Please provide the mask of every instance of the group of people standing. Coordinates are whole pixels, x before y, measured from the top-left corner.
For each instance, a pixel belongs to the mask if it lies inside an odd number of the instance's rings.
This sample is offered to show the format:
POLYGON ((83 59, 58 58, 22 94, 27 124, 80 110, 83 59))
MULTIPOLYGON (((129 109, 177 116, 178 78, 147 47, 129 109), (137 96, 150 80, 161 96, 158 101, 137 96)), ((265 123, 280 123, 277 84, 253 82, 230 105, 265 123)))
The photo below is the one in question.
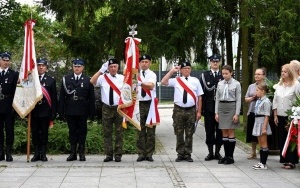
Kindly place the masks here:
MULTIPOLYGON (((37 61, 38 74, 40 82, 45 91, 43 99, 38 102, 32 112, 32 119, 31 123, 34 154, 31 161, 47 161, 48 130, 57 113, 62 118, 66 119, 69 130, 70 152, 67 161, 77 160, 77 153, 79 153, 79 161, 85 161, 85 144, 87 132, 87 121, 88 117, 95 114, 95 101, 94 86, 100 86, 102 107, 102 120, 104 143, 105 162, 113 161, 120 162, 123 154, 123 129, 122 124, 123 118, 117 111, 124 79, 123 75, 119 74, 119 61, 111 57, 91 78, 84 74, 85 61, 77 58, 72 61, 73 72, 62 78, 59 97, 59 103, 57 99, 56 80, 47 74, 48 61, 40 57, 37 61)), ((209 57, 210 70, 203 72, 200 79, 191 76, 192 67, 189 61, 183 62, 170 70, 161 80, 161 84, 165 86, 174 87, 174 97, 173 124, 176 141, 177 162, 185 161, 192 162, 193 135, 203 114, 206 134, 206 144, 209 152, 204 161, 217 160, 219 164, 233 164, 236 141, 234 130, 239 127, 239 116, 241 108, 241 84, 233 78, 233 70, 231 66, 225 64, 220 70, 221 62, 221 56, 215 54, 209 57), (220 153, 222 144, 224 148, 224 158, 220 153), (180 72, 181 76, 171 78, 174 74, 180 72)), ((300 74, 300 64, 297 60, 282 66, 281 77, 275 92, 273 103, 266 97, 268 90, 265 80, 267 72, 265 68, 257 68, 254 77, 255 83, 249 85, 244 101, 249 104, 247 124, 247 142, 252 142, 252 152, 248 159, 256 159, 257 141, 260 147, 260 162, 252 167, 256 169, 267 169, 266 163, 269 151, 266 136, 272 134, 269 123, 272 109, 273 109, 274 121, 279 130, 279 142, 280 152, 282 152, 287 135, 286 127, 288 118, 286 112, 291 106, 300 90, 300 85, 298 81, 300 74)), ((145 161, 154 162, 153 155, 155 148, 155 137, 156 125, 148 126, 146 122, 153 97, 156 97, 156 90, 157 77, 155 73, 149 69, 151 62, 151 56, 144 55, 139 58, 140 73, 139 71, 138 93, 140 113, 140 121, 141 131, 137 131, 137 141, 136 145, 138 155, 137 162, 145 161)), ((15 112, 11 107, 18 78, 18 73, 9 68, 12 55, 8 52, 1 53, 0 65, 0 160, 13 161, 11 154, 14 137, 14 130, 15 112), (4 127, 6 132, 6 150, 4 150, 4 127)), ((280 161, 285 169, 293 169, 298 161, 297 150, 288 151, 286 157, 280 156, 280 161)))

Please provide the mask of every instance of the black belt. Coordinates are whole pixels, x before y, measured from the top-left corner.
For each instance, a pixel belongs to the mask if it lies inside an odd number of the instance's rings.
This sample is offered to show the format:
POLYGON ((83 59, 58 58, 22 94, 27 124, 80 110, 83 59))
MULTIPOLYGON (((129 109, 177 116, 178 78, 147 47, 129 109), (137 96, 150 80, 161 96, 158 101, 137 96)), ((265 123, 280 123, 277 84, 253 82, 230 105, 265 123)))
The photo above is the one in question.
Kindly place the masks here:
POLYGON ((71 97, 70 97, 67 99, 74 101, 87 101, 87 98, 83 97, 75 96, 71 97))
POLYGON ((1 99, 12 97, 14 95, 8 95, 0 94, 0 100, 3 100, 1 99))
POLYGON ((141 103, 147 104, 151 103, 151 100, 147 100, 149 101, 138 101, 141 103))
POLYGON ((255 115, 255 117, 264 117, 266 115, 255 115))
POLYGON ((175 107, 177 107, 181 109, 188 110, 195 108, 195 105, 190 107, 181 107, 175 104, 175 107))
POLYGON ((235 101, 220 101, 220 103, 233 103, 237 101, 235 101))

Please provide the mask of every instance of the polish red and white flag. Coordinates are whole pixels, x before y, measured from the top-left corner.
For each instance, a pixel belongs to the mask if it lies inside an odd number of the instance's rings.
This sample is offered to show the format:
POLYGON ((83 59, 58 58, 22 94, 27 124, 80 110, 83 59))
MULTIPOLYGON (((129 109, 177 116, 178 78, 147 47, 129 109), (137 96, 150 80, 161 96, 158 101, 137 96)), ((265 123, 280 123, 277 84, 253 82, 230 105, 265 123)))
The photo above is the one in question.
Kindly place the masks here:
POLYGON ((139 52, 138 45, 141 41, 141 39, 131 37, 127 37, 125 41, 126 45, 125 54, 125 60, 126 62, 124 72, 124 81, 123 86, 121 92, 120 99, 118 107, 118 113, 122 116, 139 130, 141 130, 140 123, 140 117, 138 97, 138 83, 139 61, 139 52))
POLYGON ((25 29, 24 50, 23 57, 21 67, 20 66, 19 82, 16 89, 13 101, 13 107, 21 118, 25 118, 32 110, 35 106, 37 102, 41 100, 43 96, 38 74, 36 62, 36 56, 34 38, 34 33, 33 28, 35 24, 35 20, 30 19, 25 22, 25 29))

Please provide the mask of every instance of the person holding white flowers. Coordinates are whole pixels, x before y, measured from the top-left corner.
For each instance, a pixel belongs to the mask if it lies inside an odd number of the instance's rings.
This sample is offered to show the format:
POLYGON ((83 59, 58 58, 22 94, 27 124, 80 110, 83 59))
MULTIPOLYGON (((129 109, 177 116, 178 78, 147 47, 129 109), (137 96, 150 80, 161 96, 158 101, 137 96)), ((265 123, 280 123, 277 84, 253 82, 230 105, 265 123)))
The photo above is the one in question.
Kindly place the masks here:
POLYGON ((271 105, 272 105, 270 101, 266 96, 267 90, 268 90, 267 85, 263 82, 256 85, 256 97, 258 98, 255 104, 255 122, 253 128, 252 134, 253 136, 257 136, 258 142, 260 146, 260 162, 252 167, 256 170, 264 169, 262 170, 267 169, 266 161, 267 161, 268 156, 269 152, 267 140, 267 135, 271 135, 272 134, 271 129, 269 123, 269 119, 271 112, 271 105))
POLYGON ((273 103, 274 119, 275 124, 278 126, 279 143, 280 155, 280 163, 284 163, 283 168, 287 169, 291 169, 295 168, 295 164, 298 163, 297 149, 291 152, 290 148, 288 149, 285 157, 282 156, 282 153, 287 136, 289 123, 288 120, 288 115, 285 113, 292 108, 292 104, 295 102, 296 98, 300 91, 300 85, 297 80, 297 76, 291 64, 286 64, 282 66, 281 73, 281 77, 279 82, 276 88, 274 95, 273 103))

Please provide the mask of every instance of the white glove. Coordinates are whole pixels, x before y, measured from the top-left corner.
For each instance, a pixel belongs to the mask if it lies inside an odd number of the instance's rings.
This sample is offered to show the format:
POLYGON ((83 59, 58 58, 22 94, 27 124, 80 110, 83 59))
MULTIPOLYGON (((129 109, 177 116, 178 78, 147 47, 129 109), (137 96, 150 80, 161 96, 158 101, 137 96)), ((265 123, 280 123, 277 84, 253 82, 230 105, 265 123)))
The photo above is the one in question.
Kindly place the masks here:
POLYGON ((99 68, 99 72, 104 73, 105 73, 108 68, 108 64, 109 62, 108 61, 103 64, 102 65, 100 69, 99 68))
POLYGON ((141 86, 142 84, 142 82, 138 80, 138 86, 141 86))

